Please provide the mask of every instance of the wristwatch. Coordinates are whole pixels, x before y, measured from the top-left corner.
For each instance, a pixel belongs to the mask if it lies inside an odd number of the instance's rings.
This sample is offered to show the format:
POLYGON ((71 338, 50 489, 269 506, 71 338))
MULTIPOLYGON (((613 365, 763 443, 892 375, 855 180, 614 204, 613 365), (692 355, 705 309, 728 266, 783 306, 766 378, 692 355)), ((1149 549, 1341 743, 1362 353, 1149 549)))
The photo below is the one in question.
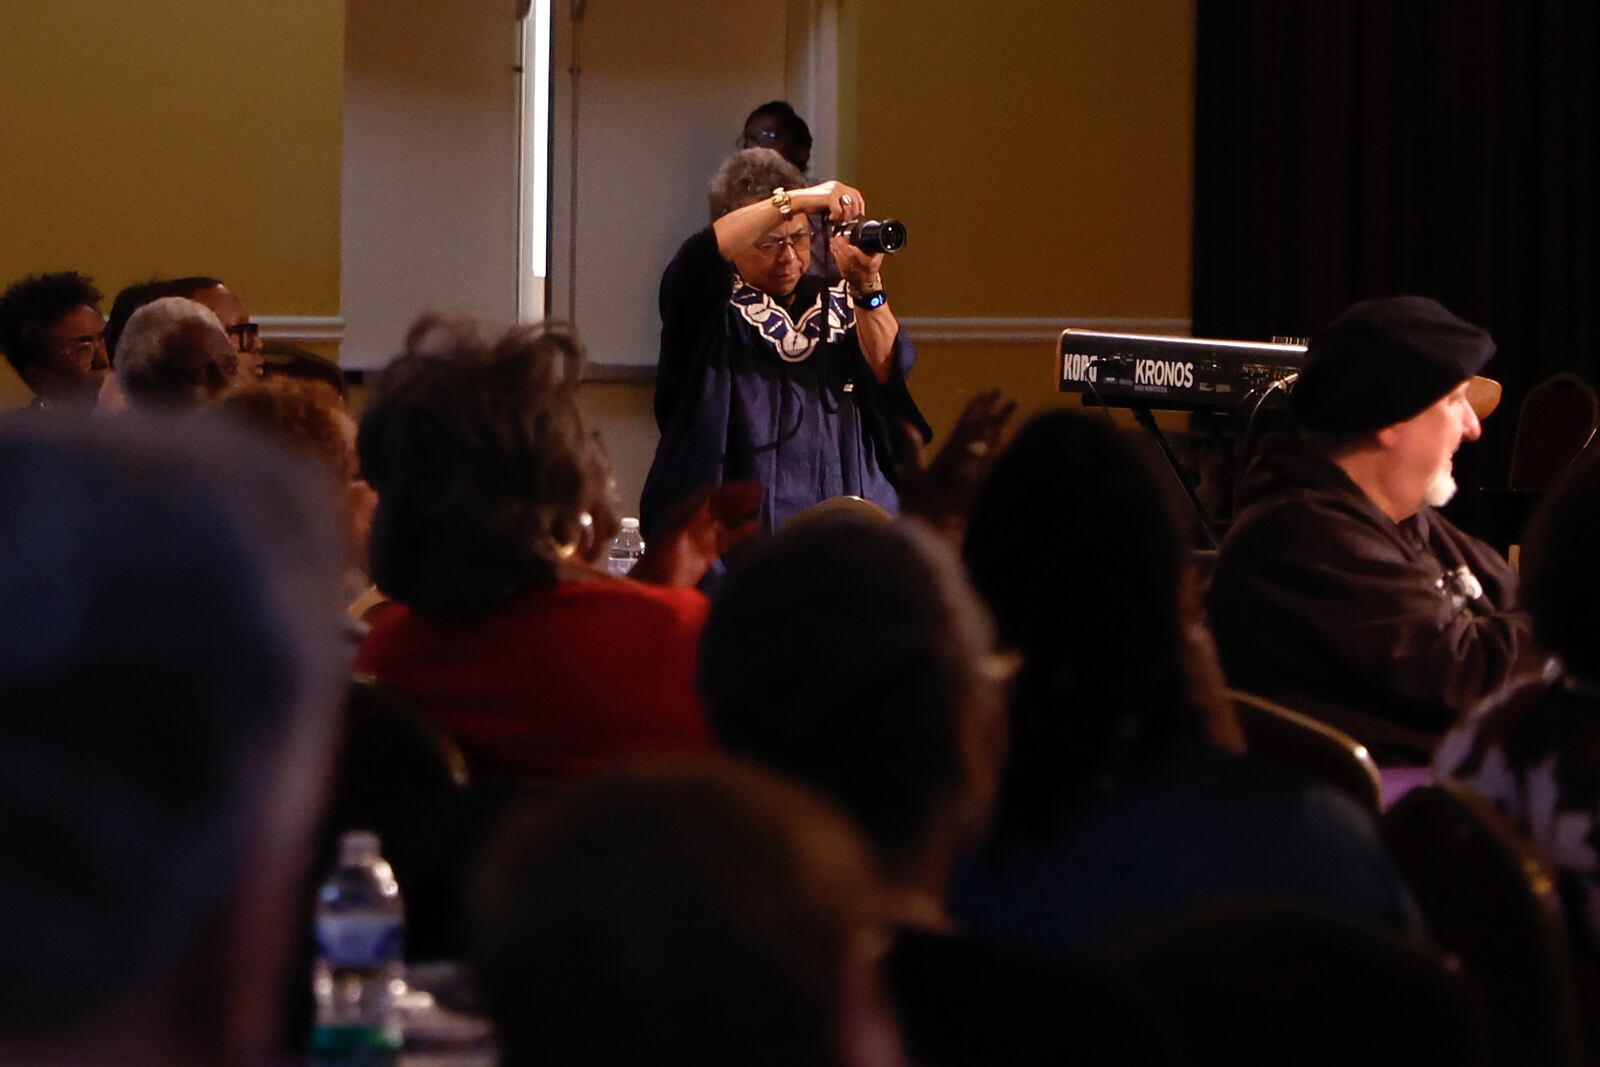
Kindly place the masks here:
POLYGON ((852 300, 856 307, 867 310, 875 309, 885 304, 887 300, 886 292, 882 288, 862 291, 851 290, 852 300))
POLYGON ((793 211, 790 194, 781 187, 777 187, 771 195, 771 203, 778 211, 781 217, 787 219, 792 215, 793 211))

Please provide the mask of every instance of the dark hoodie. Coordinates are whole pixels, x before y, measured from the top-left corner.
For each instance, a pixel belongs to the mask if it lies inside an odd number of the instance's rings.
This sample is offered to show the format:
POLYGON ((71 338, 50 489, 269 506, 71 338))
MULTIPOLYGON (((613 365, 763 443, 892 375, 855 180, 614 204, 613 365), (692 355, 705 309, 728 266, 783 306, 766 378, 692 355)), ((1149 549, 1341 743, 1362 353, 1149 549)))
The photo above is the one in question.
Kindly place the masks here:
POLYGON ((1222 544, 1207 600, 1229 685, 1313 714, 1365 742, 1382 763, 1425 763, 1442 733, 1483 698, 1542 669, 1546 656, 1533 646, 1530 619, 1518 608, 1516 576, 1496 553, 1427 507, 1398 524, 1388 518, 1334 462, 1287 436, 1268 443, 1241 485, 1242 512, 1222 544), (1471 584, 1450 577, 1463 566, 1481 586, 1481 595, 1471 596, 1471 584))

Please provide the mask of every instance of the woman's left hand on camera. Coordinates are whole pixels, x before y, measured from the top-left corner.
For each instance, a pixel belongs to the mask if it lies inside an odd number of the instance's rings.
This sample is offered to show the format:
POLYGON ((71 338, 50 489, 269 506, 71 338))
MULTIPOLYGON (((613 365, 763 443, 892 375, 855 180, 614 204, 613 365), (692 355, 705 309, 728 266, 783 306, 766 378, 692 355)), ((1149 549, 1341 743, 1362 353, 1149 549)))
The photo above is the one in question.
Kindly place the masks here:
POLYGON ((835 235, 830 238, 830 251, 844 278, 858 288, 874 288, 867 283, 876 282, 884 259, 884 254, 867 255, 842 236, 835 235))

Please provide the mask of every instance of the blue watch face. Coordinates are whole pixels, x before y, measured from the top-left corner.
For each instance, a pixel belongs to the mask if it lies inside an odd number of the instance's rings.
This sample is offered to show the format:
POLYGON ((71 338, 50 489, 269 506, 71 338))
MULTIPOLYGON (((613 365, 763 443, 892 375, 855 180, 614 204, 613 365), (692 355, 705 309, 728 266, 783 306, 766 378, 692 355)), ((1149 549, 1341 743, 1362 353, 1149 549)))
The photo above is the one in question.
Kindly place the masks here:
POLYGON ((858 306, 869 309, 874 309, 879 307, 886 303, 886 294, 881 291, 866 295, 856 301, 858 306))

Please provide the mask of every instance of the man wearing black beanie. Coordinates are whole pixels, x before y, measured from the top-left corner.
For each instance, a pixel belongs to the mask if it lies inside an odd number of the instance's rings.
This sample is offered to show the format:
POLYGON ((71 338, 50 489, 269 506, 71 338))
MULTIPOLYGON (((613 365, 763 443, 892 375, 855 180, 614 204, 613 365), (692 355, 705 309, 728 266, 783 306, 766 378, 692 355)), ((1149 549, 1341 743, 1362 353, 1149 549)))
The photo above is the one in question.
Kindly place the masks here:
POLYGON ((1546 658, 1532 643, 1530 622, 1517 603, 1515 574, 1491 548, 1462 532, 1434 510, 1453 496, 1452 456, 1463 440, 1475 440, 1499 396, 1499 385, 1477 375, 1496 350, 1490 336, 1426 297, 1408 296, 1359 302, 1313 339, 1292 399, 1298 434, 1270 442, 1244 477, 1239 517, 1223 543, 1207 600, 1230 685, 1311 713, 1366 743, 1382 762, 1426 762, 1440 734, 1476 704, 1515 679, 1540 672, 1546 658))

